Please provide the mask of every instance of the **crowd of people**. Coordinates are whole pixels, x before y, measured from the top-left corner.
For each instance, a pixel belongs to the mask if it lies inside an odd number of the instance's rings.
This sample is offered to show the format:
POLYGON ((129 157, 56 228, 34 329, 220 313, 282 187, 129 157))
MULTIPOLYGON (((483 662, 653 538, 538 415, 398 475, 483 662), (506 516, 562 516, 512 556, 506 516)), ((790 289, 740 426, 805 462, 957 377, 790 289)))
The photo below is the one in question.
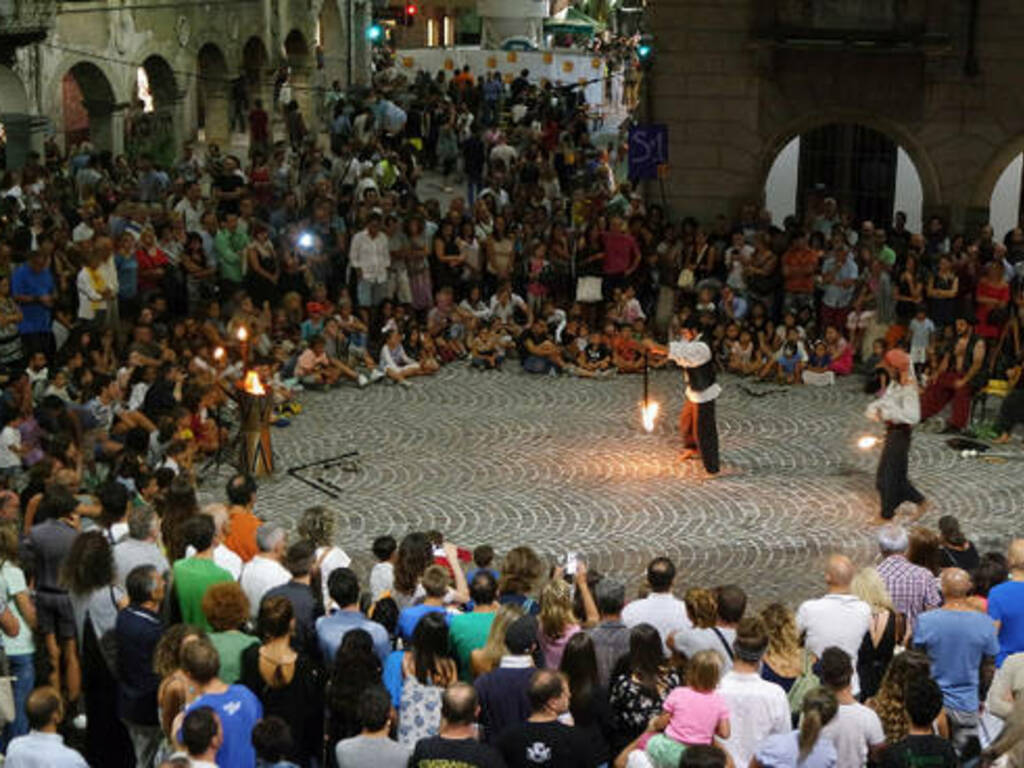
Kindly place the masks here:
POLYGON ((674 219, 624 179, 626 147, 592 139, 590 118, 577 90, 466 69, 385 83, 364 98, 335 97, 326 145, 288 107, 287 140, 272 143, 265 112, 246 159, 188 142, 171 166, 94 151, 88 142, 64 154, 55 143, 0 179, 0 364, 4 378, 0 440, 0 621, 4 652, 0 697, 8 766, 274 766, 603 765, 772 766, 953 765, 979 753, 979 710, 1009 723, 984 757, 1018 764, 1019 708, 1024 543, 980 558, 951 519, 940 530, 882 528, 880 564, 860 570, 840 555, 828 561, 826 596, 798 608, 775 603, 754 615, 739 585, 674 593, 675 567, 665 557, 651 561, 647 595, 629 601, 622 581, 587 571, 584 562, 546 563, 525 543, 498 558, 486 544, 468 554, 433 532, 375 539, 373 571, 358 574, 332 534, 329 511, 309 509, 290 531, 253 513, 257 485, 245 474, 231 478, 222 503, 201 508, 195 494, 202 463, 232 443, 237 387, 252 370, 272 392, 279 426, 301 415, 301 391, 389 382, 403 386, 448 364, 499 370, 513 358, 526 373, 601 378, 640 371, 653 341, 699 332, 723 372, 822 387, 860 369, 877 392, 888 349, 906 347, 923 386, 922 411, 930 417, 952 402, 949 430, 966 429, 973 395, 992 378, 1010 381, 997 429, 1004 442, 1024 413, 1019 322, 1024 231, 958 236, 931 218, 924 233, 909 233, 900 214, 888 231, 842 210, 828 198, 779 227, 753 205, 709 223, 674 219), (467 187, 446 205, 416 194, 425 169, 467 187))

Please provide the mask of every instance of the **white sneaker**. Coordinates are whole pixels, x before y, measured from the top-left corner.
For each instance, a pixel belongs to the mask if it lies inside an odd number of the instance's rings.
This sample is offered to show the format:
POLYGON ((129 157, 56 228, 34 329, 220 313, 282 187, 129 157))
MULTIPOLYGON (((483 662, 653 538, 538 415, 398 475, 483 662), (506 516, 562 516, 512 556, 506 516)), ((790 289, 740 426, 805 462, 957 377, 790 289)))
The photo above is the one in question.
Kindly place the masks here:
POLYGON ((369 384, 369 380, 367 378, 364 374, 360 373, 357 378, 357 384, 359 388, 363 388, 369 384))
POLYGON ((384 372, 379 369, 374 369, 369 376, 369 381, 372 383, 376 382, 385 377, 384 372))

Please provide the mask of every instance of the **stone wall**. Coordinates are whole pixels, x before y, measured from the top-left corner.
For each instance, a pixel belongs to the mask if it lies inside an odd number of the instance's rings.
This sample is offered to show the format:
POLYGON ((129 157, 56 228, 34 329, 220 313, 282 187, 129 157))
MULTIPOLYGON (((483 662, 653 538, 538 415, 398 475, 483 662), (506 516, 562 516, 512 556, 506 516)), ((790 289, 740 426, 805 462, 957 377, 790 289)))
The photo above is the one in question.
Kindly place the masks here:
POLYGON ((804 45, 763 35, 765 11, 775 0, 652 0, 651 11, 657 58, 644 86, 648 118, 669 124, 669 176, 665 185, 666 198, 675 211, 708 219, 722 212, 732 216, 742 203, 762 201, 764 182, 775 155, 793 137, 810 128, 833 122, 857 122, 887 133, 908 151, 922 180, 925 213, 942 213, 957 227, 972 226, 986 219, 989 199, 996 179, 1011 159, 1024 148, 1024 112, 1019 84, 1024 71, 1024 4, 1008 0, 982 3, 974 43, 976 67, 970 68, 969 0, 935 0, 922 7, 923 35, 891 46, 804 45))

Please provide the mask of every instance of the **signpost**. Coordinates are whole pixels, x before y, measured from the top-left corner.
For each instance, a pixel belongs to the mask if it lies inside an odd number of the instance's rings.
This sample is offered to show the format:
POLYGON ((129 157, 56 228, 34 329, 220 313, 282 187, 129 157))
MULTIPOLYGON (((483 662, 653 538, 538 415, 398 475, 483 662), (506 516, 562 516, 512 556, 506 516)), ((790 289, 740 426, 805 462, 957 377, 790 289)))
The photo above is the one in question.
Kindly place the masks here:
POLYGON ((667 168, 668 156, 668 133, 666 124, 640 124, 632 127, 629 132, 628 151, 629 178, 633 180, 653 179, 660 178, 667 168))

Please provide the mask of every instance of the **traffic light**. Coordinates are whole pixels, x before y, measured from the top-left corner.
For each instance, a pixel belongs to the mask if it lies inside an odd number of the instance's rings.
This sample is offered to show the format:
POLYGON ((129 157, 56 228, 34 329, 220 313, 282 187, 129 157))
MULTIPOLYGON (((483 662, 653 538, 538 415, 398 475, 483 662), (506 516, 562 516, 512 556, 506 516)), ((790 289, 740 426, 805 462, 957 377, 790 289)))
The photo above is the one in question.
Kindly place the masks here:
POLYGON ((641 35, 636 47, 636 53, 638 60, 640 66, 646 69, 652 65, 655 53, 653 34, 646 33, 641 35))
POLYGON ((403 21, 406 26, 412 26, 414 22, 415 18, 418 13, 418 6, 414 3, 407 3, 404 8, 404 14, 403 21))
POLYGON ((383 38, 384 31, 382 26, 377 23, 373 23, 367 28, 366 33, 367 39, 372 43, 379 43, 383 38))

